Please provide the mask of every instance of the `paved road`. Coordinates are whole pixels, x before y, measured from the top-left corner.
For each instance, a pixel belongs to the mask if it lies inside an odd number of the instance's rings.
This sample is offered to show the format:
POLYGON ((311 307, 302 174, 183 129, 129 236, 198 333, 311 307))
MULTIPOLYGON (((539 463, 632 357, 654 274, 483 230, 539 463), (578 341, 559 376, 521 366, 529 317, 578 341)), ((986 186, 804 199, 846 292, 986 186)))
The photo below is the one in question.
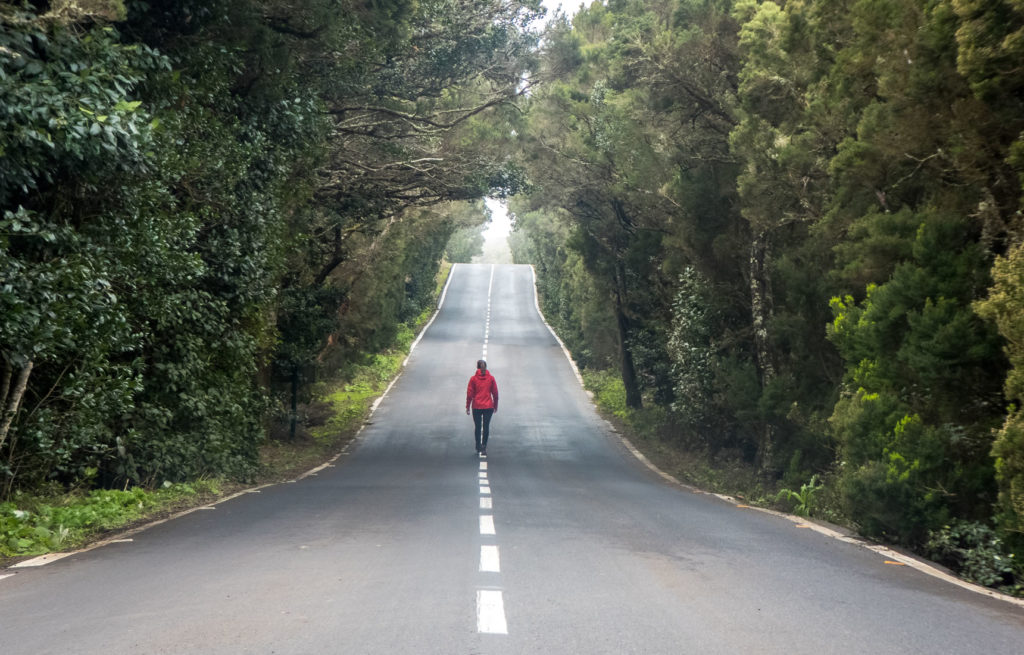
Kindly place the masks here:
POLYGON ((456 266, 442 310, 410 358, 407 369, 382 403, 351 455, 313 477, 264 489, 152 528, 126 541, 0 578, 0 651, 6 655, 56 653, 223 653, 552 654, 807 653, 1020 653, 1024 647, 1024 612, 1012 605, 954 587, 906 567, 890 566, 876 553, 798 528, 791 522, 670 486, 646 470, 606 432, 555 341, 535 311, 531 270, 525 266, 456 266), (476 458, 464 405, 464 386, 484 348, 502 393, 486 462, 476 458))

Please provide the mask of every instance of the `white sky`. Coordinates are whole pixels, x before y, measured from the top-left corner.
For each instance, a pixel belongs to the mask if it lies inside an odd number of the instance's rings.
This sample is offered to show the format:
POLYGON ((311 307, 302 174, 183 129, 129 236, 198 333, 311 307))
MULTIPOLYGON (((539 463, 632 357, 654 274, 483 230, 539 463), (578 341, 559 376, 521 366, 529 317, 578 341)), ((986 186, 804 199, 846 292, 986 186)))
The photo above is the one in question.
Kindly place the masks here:
POLYGON ((511 223, 506 202, 495 198, 486 198, 485 203, 491 215, 491 219, 488 223, 483 233, 484 239, 483 254, 472 261, 478 263, 512 263, 511 254, 507 241, 511 228, 511 223))
POLYGON ((564 12, 570 16, 574 15, 582 5, 590 3, 584 0, 542 0, 542 5, 551 13, 560 6, 561 6, 564 12))

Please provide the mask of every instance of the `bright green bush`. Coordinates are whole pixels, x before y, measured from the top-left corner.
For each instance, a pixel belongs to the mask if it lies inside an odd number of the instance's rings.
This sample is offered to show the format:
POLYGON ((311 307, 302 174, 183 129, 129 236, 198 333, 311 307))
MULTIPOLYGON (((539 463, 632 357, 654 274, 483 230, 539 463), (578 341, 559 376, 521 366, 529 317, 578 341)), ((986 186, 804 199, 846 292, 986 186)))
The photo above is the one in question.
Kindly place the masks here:
POLYGON ((0 503, 0 556, 14 556, 35 555, 77 547, 92 535, 121 527, 157 509, 171 507, 183 499, 195 497, 199 493, 217 493, 219 486, 215 480, 203 480, 187 484, 167 484, 151 492, 139 487, 128 490, 94 490, 83 496, 72 495, 64 498, 59 504, 20 495, 13 501, 0 503))
POLYGON ((792 508, 793 513, 802 516, 808 517, 815 513, 817 502, 817 493, 822 487, 817 475, 813 475, 809 481, 801 485, 800 490, 796 491, 787 488, 780 490, 776 496, 776 502, 784 499, 790 503, 792 508))
POLYGON ((627 418, 632 412, 626 405, 624 386, 620 376, 616 375, 613 371, 605 370, 596 371, 588 369, 583 369, 582 374, 586 388, 593 392, 595 401, 599 407, 622 419, 627 418))
MULTIPOLYGON (((872 455, 859 460, 852 457, 841 465, 840 487, 849 517, 857 523, 865 534, 904 543, 919 544, 929 531, 949 518, 948 500, 942 492, 944 488, 962 483, 948 466, 943 456, 950 451, 947 433, 941 429, 925 426, 917 416, 903 416, 888 434, 884 444, 872 455)), ((839 428, 858 430, 871 434, 884 434, 884 424, 870 425, 870 417, 878 414, 854 409, 856 425, 839 424, 839 428)), ((875 405, 879 399, 860 396, 861 402, 868 407, 875 405)))
POLYGON ((1012 366, 1005 383, 1006 396, 1012 404, 1007 417, 995 440, 992 453, 996 459, 996 474, 999 484, 998 525, 1018 554, 1024 556, 1024 470, 1024 418, 1020 406, 1024 401, 1024 246, 1018 245, 1005 256, 998 258, 993 268, 994 285, 987 299, 976 304, 979 314, 994 321, 1007 343, 1005 351, 1012 366))
POLYGON ((910 259, 895 265, 891 278, 882 284, 868 286, 864 300, 832 299, 834 318, 828 333, 848 364, 847 387, 858 390, 838 401, 830 422, 840 446, 840 483, 851 516, 868 534, 920 546, 927 534, 951 518, 984 519, 994 498, 994 467, 989 455, 993 430, 999 419, 997 375, 1004 365, 993 328, 974 315, 970 302, 982 289, 988 274, 985 259, 966 222, 943 211, 929 210, 914 214, 920 224, 914 232, 907 229, 908 211, 900 223, 869 217, 860 225, 868 242, 875 233, 897 241, 904 239, 910 259))

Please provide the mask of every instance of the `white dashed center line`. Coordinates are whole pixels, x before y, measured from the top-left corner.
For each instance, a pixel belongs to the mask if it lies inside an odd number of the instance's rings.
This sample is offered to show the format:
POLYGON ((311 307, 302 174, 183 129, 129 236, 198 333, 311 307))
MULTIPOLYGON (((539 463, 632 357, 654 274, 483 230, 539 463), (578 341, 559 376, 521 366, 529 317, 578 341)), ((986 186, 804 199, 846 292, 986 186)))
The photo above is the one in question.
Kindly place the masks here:
POLYGON ((480 535, 496 535, 493 516, 489 515, 482 515, 479 517, 480 535))
MULTIPOLYGON (((508 634, 502 591, 494 587, 495 581, 491 578, 484 587, 477 590, 477 628, 479 633, 496 634, 508 634)), ((482 512, 479 518, 479 531, 486 541, 494 541, 495 529, 494 518, 491 513, 493 505, 488 477, 488 463, 482 460, 479 464, 478 478, 480 499, 479 505, 482 512)), ((498 546, 492 543, 481 544, 479 568, 480 573, 494 574, 500 573, 500 567, 498 546)), ((482 348, 483 358, 487 357, 491 323, 492 292, 495 270, 492 264, 488 285, 486 317, 482 348)))
POLYGON ((496 573, 500 572, 499 555, 498 547, 494 545, 481 545, 480 564, 479 568, 480 572, 485 572, 496 573))
POLYGON ((491 317, 491 306, 492 290, 495 270, 495 266, 491 265, 487 297, 487 305, 485 327, 483 338, 483 347, 482 351, 483 355, 483 359, 486 359, 487 355, 491 317))
POLYGON ((504 611, 502 592, 495 590, 477 590, 477 616, 478 632, 493 634, 508 634, 504 611))

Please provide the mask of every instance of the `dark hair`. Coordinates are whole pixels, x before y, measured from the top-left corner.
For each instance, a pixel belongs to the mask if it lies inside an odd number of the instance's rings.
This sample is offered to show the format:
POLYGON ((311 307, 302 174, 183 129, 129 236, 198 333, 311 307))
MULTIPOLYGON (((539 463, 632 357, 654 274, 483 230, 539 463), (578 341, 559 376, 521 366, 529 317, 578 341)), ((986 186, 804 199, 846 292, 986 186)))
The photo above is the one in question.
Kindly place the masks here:
POLYGON ((477 361, 477 369, 485 369, 487 368, 487 364, 485 360, 481 359, 477 361))

